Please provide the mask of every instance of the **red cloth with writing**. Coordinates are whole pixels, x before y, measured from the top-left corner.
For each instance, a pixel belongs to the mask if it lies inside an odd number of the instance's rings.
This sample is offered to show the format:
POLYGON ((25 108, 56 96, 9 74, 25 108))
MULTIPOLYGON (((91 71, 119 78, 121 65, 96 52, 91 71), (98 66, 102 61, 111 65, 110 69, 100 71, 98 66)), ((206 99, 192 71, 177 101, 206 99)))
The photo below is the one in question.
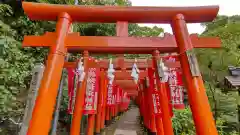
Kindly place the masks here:
POLYGON ((113 95, 112 102, 112 106, 115 106, 116 104, 116 99, 118 87, 119 86, 115 85, 113 87, 113 92, 112 97, 113 95))
MULTIPOLYGON (((182 77, 182 70, 181 72, 180 68, 169 68, 168 73, 169 71, 169 79, 168 81, 169 85, 169 89, 171 97, 172 105, 175 109, 184 109, 185 107, 183 100, 184 100, 184 85, 182 77)), ((172 56, 170 56, 164 57, 165 61, 177 62, 176 61, 176 60, 178 56, 174 55, 172 56)))
POLYGON ((117 88, 116 93, 116 104, 120 104, 121 102, 121 88, 119 86, 115 86, 117 87, 116 90, 117 88))
POLYGON ((86 92, 85 97, 85 101, 83 113, 86 114, 95 114, 97 113, 97 109, 98 93, 100 84, 99 79, 100 81, 100 69, 98 68, 89 68, 88 70, 87 79, 86 92))
POLYGON ((114 87, 112 84, 108 84, 107 91, 107 106, 112 106, 113 90, 113 86, 114 87))
POLYGON ((155 77, 154 73, 155 75, 155 71, 151 68, 148 68, 148 72, 149 84, 149 89, 151 102, 151 106, 153 111, 155 115, 161 115, 162 111, 161 112, 160 97, 160 90, 158 90, 156 81, 155 77))
POLYGON ((67 68, 68 74, 68 107, 67 112, 68 114, 72 114, 73 112, 72 105, 73 101, 72 101, 74 94, 74 77, 75 73, 74 72, 74 68, 67 68))

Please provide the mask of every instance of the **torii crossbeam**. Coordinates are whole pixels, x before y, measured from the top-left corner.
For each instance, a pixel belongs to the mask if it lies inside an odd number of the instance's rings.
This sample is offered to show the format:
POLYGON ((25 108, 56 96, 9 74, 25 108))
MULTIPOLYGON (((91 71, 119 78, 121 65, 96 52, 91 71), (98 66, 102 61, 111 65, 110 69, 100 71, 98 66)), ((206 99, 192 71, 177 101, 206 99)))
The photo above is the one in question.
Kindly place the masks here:
MULTIPOLYGON (((140 70, 144 70, 149 67, 153 67, 152 60, 148 59, 137 59, 137 61, 135 62, 135 60, 133 59, 124 59, 124 61, 122 62, 117 58, 112 61, 113 66, 114 64, 114 69, 118 70, 120 69, 124 69, 128 70, 132 69, 133 64, 135 63, 137 64, 137 65, 140 70)), ((174 62, 170 62, 166 61, 163 60, 164 64, 169 68, 181 67, 180 66, 180 62, 178 61, 174 62)), ((108 69, 109 64, 109 60, 107 60, 103 59, 105 60, 100 60, 98 61, 100 68, 107 69, 108 69)), ((65 68, 69 67, 76 68, 77 66, 77 62, 65 62, 64 65, 65 68)))
MULTIPOLYGON (((165 33, 164 38, 158 37, 118 37, 96 36, 80 36, 76 33, 68 34, 66 37, 65 45, 69 52, 82 52, 86 50, 93 53, 129 53, 129 54, 134 53, 142 54, 151 53, 155 50, 159 50, 161 52, 177 52, 177 46, 176 41, 173 35, 165 33)), ((54 45, 57 37, 55 33, 48 32, 42 36, 25 36, 23 42, 23 47, 50 47, 54 45)), ((200 38, 195 34, 189 36, 194 48, 220 48, 220 40, 217 38, 202 37, 200 38)))
POLYGON ((184 15, 186 19, 185 19, 187 23, 195 23, 212 21, 216 16, 218 12, 218 6, 210 6, 188 7, 128 7, 120 6, 122 7, 114 6, 84 6, 62 5, 56 5, 39 3, 23 2, 23 7, 25 12, 31 20, 35 20, 56 21, 56 19, 60 14, 64 12, 68 13, 71 17, 71 22, 95 22, 110 23, 114 23, 118 21, 125 21, 131 23, 170 23, 175 15, 180 13, 184 15))

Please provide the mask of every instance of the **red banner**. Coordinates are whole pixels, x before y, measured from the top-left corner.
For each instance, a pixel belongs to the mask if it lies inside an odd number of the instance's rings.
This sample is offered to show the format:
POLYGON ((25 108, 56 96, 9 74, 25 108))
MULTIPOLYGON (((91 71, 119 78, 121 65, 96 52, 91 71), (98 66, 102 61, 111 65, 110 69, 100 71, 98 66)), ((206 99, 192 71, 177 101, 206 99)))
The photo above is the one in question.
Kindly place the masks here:
POLYGON ((96 114, 97 112, 97 102, 98 98, 99 84, 100 70, 97 68, 89 68, 88 70, 87 79, 86 92, 85 96, 85 100, 84 111, 83 109, 84 114, 96 114))
POLYGON ((73 100, 72 101, 74 94, 74 68, 67 68, 68 74, 68 109, 67 110, 68 114, 72 114, 73 112, 73 106, 72 108, 73 104, 72 106, 73 100))
POLYGON ((121 88, 119 87, 117 87, 116 101, 117 104, 120 104, 121 102, 121 88))
POLYGON ((123 95, 122 103, 121 104, 121 108, 122 110, 126 110, 128 108, 130 101, 129 97, 127 96, 127 92, 124 92, 123 95))
POLYGON ((158 91, 155 89, 152 94, 153 103, 154 107, 154 111, 155 115, 161 115, 160 99, 159 96, 159 91, 158 91))
POLYGON ((101 97, 102 98, 101 102, 102 100, 101 105, 102 106, 104 106, 105 101, 104 99, 105 97, 103 96, 107 93, 108 89, 108 85, 105 84, 107 84, 107 80, 105 75, 104 77, 104 90, 101 97), (106 87, 105 88, 105 86, 106 86, 106 87), (105 92, 106 92, 106 93, 105 94, 105 92))
POLYGON ((159 89, 158 91, 155 77, 155 72, 152 68, 148 68, 149 85, 149 90, 151 93, 151 98, 153 105, 153 110, 155 115, 161 115, 161 109, 160 100, 159 89))
POLYGON ((107 93, 107 106, 111 106, 112 105, 113 91, 113 85, 112 84, 108 84, 107 93))
POLYGON ((116 105, 116 101, 117 91, 118 88, 115 84, 113 87, 112 100, 112 104, 113 106, 116 105))
POLYGON ((177 78, 177 85, 182 86, 184 86, 183 79, 182 78, 183 74, 182 76, 182 71, 179 69, 177 73, 176 72, 177 78))
POLYGON ((168 82, 166 82, 166 89, 167 93, 166 91, 169 102, 169 107, 170 115, 173 116, 174 115, 173 112, 173 107, 171 98, 171 94, 168 82))
POLYGON ((153 113, 153 104, 150 99, 149 92, 150 94, 149 89, 149 79, 145 79, 144 84, 145 86, 143 90, 143 103, 144 109, 145 121, 146 125, 148 128, 149 129, 151 128, 151 124, 150 123, 151 117, 150 117, 153 113))
MULTIPOLYGON (((185 105, 184 107, 184 101, 183 103, 184 97, 184 86, 182 78, 182 73, 180 69, 181 68, 169 68, 168 73, 169 71, 169 82, 168 80, 171 96, 172 104, 175 109, 184 109, 185 105)), ((163 58, 167 61, 176 62, 177 56, 170 56, 163 58)))

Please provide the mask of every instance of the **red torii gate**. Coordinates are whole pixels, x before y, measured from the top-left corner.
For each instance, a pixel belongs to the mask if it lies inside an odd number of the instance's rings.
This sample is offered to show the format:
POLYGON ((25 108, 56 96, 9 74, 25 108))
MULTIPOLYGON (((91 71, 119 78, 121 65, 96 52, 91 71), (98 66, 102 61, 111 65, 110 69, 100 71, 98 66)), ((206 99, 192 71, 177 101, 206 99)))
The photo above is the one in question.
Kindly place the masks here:
MULTIPOLYGON (((145 69, 149 67, 153 67, 153 61, 151 60, 147 60, 141 59, 137 62, 135 62, 135 60, 128 59, 124 59, 124 55, 119 55, 117 59, 113 61, 114 65, 115 65, 115 69, 122 69, 122 71, 117 73, 114 73, 116 77, 115 78, 115 84, 120 85, 127 93, 133 95, 131 96, 137 95, 137 86, 133 80, 129 73, 126 72, 126 69, 131 69, 134 63, 136 63, 140 65, 139 69, 145 69), (117 80, 119 79, 117 78, 122 78, 122 80, 117 80), (129 93, 129 88, 131 91, 131 93, 129 93), (128 80, 123 80, 124 79, 130 79, 128 80)), ((123 36, 128 35, 128 24, 125 22, 118 22, 116 28, 117 36, 123 36)), ((110 107, 106 108, 106 124, 110 122, 109 121, 112 117, 111 113, 112 114, 116 115, 117 110, 118 112, 118 108, 116 105, 116 109, 114 106, 114 108, 110 107)), ((106 70, 108 68, 109 64, 107 60, 101 60, 98 62, 100 67, 105 69, 106 70)), ((166 66, 174 67, 178 66, 179 68, 180 64, 179 61, 173 63, 171 62, 165 61, 166 66)), ((74 66, 72 67, 76 68, 77 63, 71 62, 65 62, 65 67, 74 66)), ((94 127, 94 126, 95 125, 91 124, 88 126, 88 130, 90 134, 94 127)), ((74 127, 78 125, 79 125, 75 119, 73 120, 75 120, 73 124, 72 125, 72 131, 75 131, 74 127)), ((142 72, 144 73, 140 73, 140 79, 147 76, 147 72, 142 72)), ((84 102, 80 95, 79 99, 77 96, 77 101, 82 102, 84 102)), ((99 127, 99 125, 96 125, 96 133, 100 132, 99 127)), ((74 118, 79 119, 80 114, 74 114, 74 118)), ((153 128, 156 126, 153 122, 152 126, 152 132, 156 132, 153 128)), ((92 123, 93 119, 90 119, 91 123, 92 123)), ((97 119, 97 123, 99 123, 98 120, 100 119, 97 119)), ((75 33, 73 33, 77 35, 79 34, 75 33)), ((157 124, 160 122, 156 122, 157 124)), ((162 130, 164 129, 159 129, 162 130)))
MULTIPOLYGON (((196 127, 197 134, 202 135, 217 135, 217 132, 210 108, 201 76, 194 55, 193 48, 216 48, 220 47, 220 41, 217 39, 211 38, 213 39, 206 38, 202 41, 195 37, 196 40, 192 40, 189 35, 187 30, 186 23, 191 23, 211 21, 216 17, 218 10, 218 6, 186 7, 127 7, 99 6, 95 7, 85 6, 68 6, 23 2, 23 9, 30 19, 37 20, 57 21, 56 29, 56 33, 48 33, 43 36, 26 36, 23 42, 23 46, 50 47, 47 64, 43 77, 39 91, 39 96, 37 98, 28 132, 29 135, 43 135, 48 134, 57 92, 58 85, 61 77, 61 73, 64 63, 64 57, 67 52, 87 50, 93 52, 132 53, 153 53, 155 61, 159 59, 159 54, 154 50, 158 50, 161 52, 178 52, 182 68, 186 79, 190 105, 193 113, 193 117, 196 127), (132 23, 171 23, 175 37, 176 44, 169 45, 167 38, 148 38, 126 37, 95 37, 79 36, 72 34, 68 34, 69 29, 72 22, 93 22, 114 23, 118 21, 124 21, 132 23), (151 43, 151 47, 147 45, 151 43)), ((164 112, 163 113, 164 129, 165 134, 172 135, 173 133, 169 128, 172 120, 164 119, 164 115, 170 115, 164 112)), ((162 93, 164 99, 165 92, 162 93)))
MULTIPOLYGON (((116 58, 112 63, 114 66, 115 71, 114 74, 117 77, 115 78, 116 80, 123 79, 132 80, 132 77, 130 76, 132 67, 135 62, 141 72, 144 72, 145 69, 149 67, 153 67, 152 60, 148 59, 137 59, 136 63, 135 61, 134 59, 126 59, 122 58, 125 61, 118 60, 121 59, 121 58, 116 58)), ((169 68, 181 67, 180 66, 180 61, 172 62, 163 61, 165 65, 169 68)), ((99 63, 99 67, 104 69, 107 70, 109 65, 109 60, 99 60, 98 63, 99 63)), ((65 62, 64 65, 65 68, 72 67, 72 68, 76 68, 77 66, 77 62, 65 62)), ((146 77, 146 74, 144 73, 142 74, 140 74, 140 78, 142 77, 146 77)))
MULTIPOLYGON (((131 75, 131 70, 134 63, 136 63, 138 67, 140 70, 139 79, 143 79, 147 76, 147 72, 144 70, 149 67, 153 67, 153 65, 152 60, 148 59, 137 59, 137 61, 136 61, 133 59, 125 59, 121 56, 113 60, 112 64, 114 65, 114 69, 116 69, 115 73, 114 71, 115 78, 115 82, 117 85, 119 81, 120 83, 120 86, 123 86, 123 88, 128 88, 128 89, 123 89, 129 93, 130 91, 128 90, 129 88, 131 90, 131 95, 137 94, 136 87, 136 85, 133 81, 131 75), (128 87, 126 86, 131 85, 128 87), (135 87, 133 87, 134 85, 135 87), (136 92, 134 92, 135 90, 136 92)), ((99 63, 99 67, 104 69, 107 70, 109 65, 109 60, 100 60, 96 63, 99 63)), ((165 65, 169 68, 171 68, 180 67, 180 63, 179 61, 175 62, 170 62, 164 61, 165 65)), ((65 62, 64 65, 65 68, 70 68, 68 67, 75 68, 77 67, 77 62, 65 62)))

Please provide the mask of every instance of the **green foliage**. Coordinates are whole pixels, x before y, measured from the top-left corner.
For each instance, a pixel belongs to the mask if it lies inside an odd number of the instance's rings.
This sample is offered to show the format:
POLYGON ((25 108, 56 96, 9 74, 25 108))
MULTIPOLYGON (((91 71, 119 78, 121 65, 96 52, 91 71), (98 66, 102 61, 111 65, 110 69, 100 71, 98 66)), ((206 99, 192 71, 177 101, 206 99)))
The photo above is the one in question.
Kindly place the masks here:
MULTIPOLYGON (((0 13, 2 17, 4 17, 11 16, 13 13, 11 6, 4 4, 0 4, 0 13)), ((1 19, 2 19, 2 18, 1 17, 1 19)))
MULTIPOLYGON (((1 73, 0 82, 1 82, 0 87, 0 114, 3 115, 7 116, 14 115, 19 115, 19 111, 21 111, 23 107, 19 107, 19 103, 16 102, 16 96, 21 90, 26 88, 26 84, 25 79, 30 74, 29 70, 31 70, 31 65, 25 65, 24 62, 29 62, 33 60, 19 50, 21 43, 17 41, 11 37, 7 36, 0 36, 1 55, 0 62, 0 69, 1 73), (15 110, 14 112, 11 110, 15 110)), ((2 28, 6 25, 1 22, 0 23, 0 27, 3 26, 2 28)))
MULTIPOLYGON (((43 60, 47 55, 48 49, 40 48, 22 48, 21 44, 24 35, 41 35, 48 31, 55 31, 55 22, 39 21, 35 22, 28 19, 29 18, 22 13, 24 12, 16 12, 20 10, 15 5, 11 3, 12 6, 4 4, 0 4, 0 51, 1 55, 0 62, 0 69, 1 73, 0 80, 0 116, 1 114, 0 122, 7 117, 12 118, 20 118, 23 114, 24 104, 27 97, 27 92, 29 85, 31 77, 31 71, 35 63, 44 62, 43 60)), ((116 35, 115 29, 116 25, 112 24, 88 23, 89 24, 74 23, 73 26, 73 32, 80 32, 84 36, 112 36, 116 35)), ((146 27, 142 28, 135 24, 129 24, 129 31, 130 35, 143 36, 159 35, 163 30, 156 27, 152 29, 146 27)), ((81 0, 78 5, 110 5, 129 6, 132 4, 126 0, 81 0)), ((70 120, 66 114, 67 102, 67 89, 65 83, 63 94, 63 100, 61 108, 61 119, 67 122, 70 120)), ((56 4, 74 4, 74 0, 27 0, 29 1, 42 2, 56 4)), ((11 134, 10 128, 7 128, 9 124, 3 128, 0 127, 0 133, 7 134, 11 134)), ((113 55, 108 55, 105 54, 96 56, 96 57, 100 58, 104 58, 113 57, 113 55)), ((76 55, 70 54, 70 60, 76 59, 80 55, 76 55)), ((131 57, 135 57, 137 55, 131 55, 131 57)), ((16 134, 15 130, 12 134, 16 134)))
POLYGON ((146 37, 154 37, 158 36, 162 33, 164 32, 163 29, 156 26, 155 26, 152 28, 144 26, 146 27, 140 27, 137 25, 133 25, 131 26, 130 24, 129 28, 130 26, 129 30, 130 29, 129 35, 135 36, 146 37))
MULTIPOLYGON (((187 109, 181 110, 174 110, 174 117, 172 119, 173 124, 174 132, 176 135, 194 135, 196 134, 195 127, 193 120, 192 115, 190 108, 190 107, 185 108, 187 109)), ((218 131, 219 135, 233 135, 238 133, 234 130, 233 130, 230 132, 229 133, 224 131, 224 128, 227 126, 225 125, 227 121, 223 118, 219 118, 216 122, 216 124, 218 131)))
MULTIPOLYGON (((8 56, 10 51, 17 53, 19 52, 15 49, 19 44, 19 42, 18 42, 12 38, 14 31, 7 25, 0 21, 0 35, 1 33, 0 40, 0 51, 1 55, 0 60, 0 70, 1 68, 0 85, 0 113, 1 115, 6 114, 13 109, 11 108, 13 107, 9 107, 15 99, 14 94, 16 92, 16 88, 10 83, 16 83, 16 79, 18 79, 17 76, 15 76, 16 78, 13 79, 12 76, 6 76, 10 73, 13 73, 13 75, 16 75, 16 69, 11 66, 12 65, 9 61, 10 61, 14 59, 13 58, 14 54, 9 56, 11 57, 10 60, 8 61, 7 62, 4 58, 4 56, 8 56), (6 85, 4 84, 7 83, 6 85)), ((12 13, 11 7, 10 6, 1 4, 0 7, 1 10, 0 11, 1 15, 6 16, 10 16, 12 13)))
POLYGON ((215 120, 224 119, 225 121, 225 125, 224 129, 227 130, 231 129, 232 130, 237 128, 237 113, 236 109, 237 107, 237 103, 236 99, 239 98, 236 93, 232 92, 228 93, 225 93, 225 88, 223 80, 224 80, 224 77, 228 75, 228 66, 240 66, 240 16, 233 16, 229 17, 225 16, 218 16, 214 22, 202 24, 206 27, 206 31, 200 36, 215 36, 220 38, 222 42, 222 48, 218 49, 201 49, 197 50, 197 54, 201 71, 206 85, 207 92, 213 112, 215 120))
POLYGON ((204 36, 215 36, 220 38, 222 42, 222 48, 220 49, 204 49, 198 50, 199 62, 200 62, 202 71, 206 71, 202 73, 207 77, 209 74, 210 70, 213 71, 213 75, 218 77, 213 81, 218 81, 220 82, 226 74, 226 70, 229 65, 235 66, 239 66, 240 64, 240 16, 235 16, 229 17, 224 16, 218 18, 224 18, 219 20, 218 19, 212 23, 208 23, 206 26, 206 31, 201 35, 204 36))
MULTIPOLYGON (((131 2, 127 0, 78 0, 78 5, 111 5, 126 6, 130 6, 131 4, 131 2)), ((63 4, 74 5, 75 1, 76 0, 38 0, 38 2, 44 3, 59 4, 63 4)))
POLYGON ((0 128, 0 133, 7 134, 11 134, 11 131, 17 128, 12 127, 14 119, 19 118, 24 110, 22 99, 20 96, 23 91, 24 93, 28 86, 31 68, 34 62, 32 58, 25 54, 21 49, 21 42, 17 41, 16 38, 17 31, 13 29, 7 24, 2 21, 2 18, 6 17, 10 17, 13 13, 10 6, 6 5, 0 4, 1 9, 0 18, 1 18, 0 23, 0 56, 1 54, 0 61, 0 117, 1 125, 2 123, 6 128, 0 128), (11 124, 4 125, 4 120, 9 118, 13 120, 9 121, 11 124), (2 129, 9 129, 7 131, 2 129))
POLYGON ((184 135, 191 135, 195 134, 195 130, 194 123, 192 119, 192 114, 190 108, 187 108, 183 110, 174 110, 174 117, 172 119, 173 123, 174 131, 177 135, 179 134, 184 135))

